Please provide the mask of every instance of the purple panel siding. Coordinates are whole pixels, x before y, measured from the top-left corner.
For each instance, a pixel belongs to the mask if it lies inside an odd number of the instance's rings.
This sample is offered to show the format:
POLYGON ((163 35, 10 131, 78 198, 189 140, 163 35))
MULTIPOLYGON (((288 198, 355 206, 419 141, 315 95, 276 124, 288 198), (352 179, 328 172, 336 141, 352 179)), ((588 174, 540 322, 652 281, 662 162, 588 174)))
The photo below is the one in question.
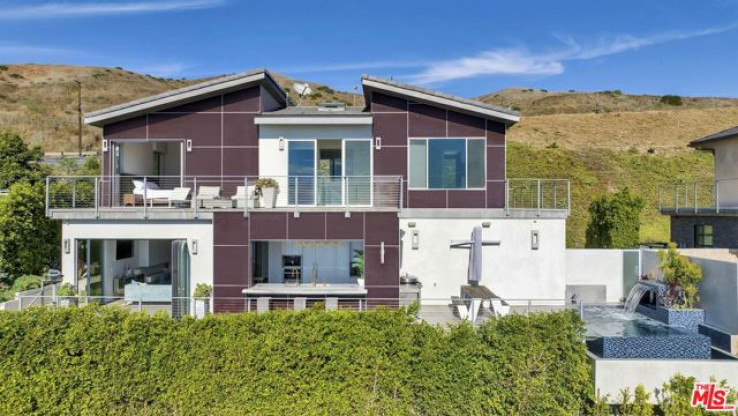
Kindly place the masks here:
POLYGON ((446 190, 424 191, 417 191, 409 190, 407 204, 408 208, 446 208, 446 190))
POLYGON ((364 236, 364 214, 360 213, 352 213, 350 217, 346 218, 344 214, 340 213, 329 213, 326 217, 326 238, 329 240, 363 240, 364 236))
POLYGON ((180 112, 185 113, 208 112, 221 112, 221 96, 219 95, 217 96, 211 97, 176 107, 164 110, 161 112, 180 112))
POLYGON ((219 212, 214 214, 214 241, 215 245, 249 245, 249 222, 248 218, 244 217, 242 213, 225 213, 219 212))
POLYGON ((192 140, 193 146, 221 146, 221 114, 215 113, 163 114, 151 114, 149 117, 149 138, 153 139, 158 138, 188 139, 192 140))
POLYGON ((399 220, 396 213, 365 213, 365 244, 370 245, 378 245, 383 242, 387 245, 399 245, 399 220))
POLYGON ((382 147, 380 150, 374 149, 374 174, 379 175, 406 176, 407 158, 407 147, 382 147))
POLYGON ((487 145, 505 145, 505 134, 506 128, 504 124, 488 120, 487 123, 487 145))
POLYGON ((139 139, 147 137, 146 126, 146 115, 110 124, 103 127, 103 134, 105 138, 110 140, 121 139, 139 139))
POLYGON ((223 144, 226 146, 258 146, 258 131, 257 127, 254 123, 254 114, 240 113, 227 113, 223 115, 223 144))
POLYGON ((225 112, 256 112, 260 111, 260 87, 254 87, 230 93, 223 96, 223 107, 225 112))
POLYGON ((448 137, 485 137, 486 133, 485 128, 485 119, 450 111, 448 113, 448 137))
POLYGON ((281 213, 258 213, 252 212, 250 215, 250 232, 251 240, 282 240, 287 239, 287 216, 293 214, 281 213))
POLYGON ((449 190, 447 195, 448 201, 448 208, 484 208, 486 205, 486 192, 483 190, 478 191, 470 190, 449 190))
POLYGON ((371 112, 403 112, 407 111, 407 100, 375 92, 372 92, 371 97, 372 102, 371 107, 371 112))
MULTIPOLYGON (((229 177, 258 176, 258 148, 227 148, 223 150, 223 175, 229 177)), ((228 180, 233 180, 236 178, 228 178, 228 180)), ((243 185, 243 183, 239 183, 239 185, 243 185)))
POLYGON ((446 110, 440 108, 422 104, 411 104, 409 107, 409 137, 446 137, 446 110))
POLYGON ((505 196, 505 181, 498 181, 496 182, 487 182, 487 208, 504 208, 505 196))
POLYGON ((505 180, 505 147, 487 147, 487 180, 505 180))
POLYGON ((295 219, 294 215, 288 216, 288 239, 301 240, 323 240, 326 236, 326 214, 322 213, 301 213, 299 217, 295 219))
POLYGON ((248 286, 249 282, 248 275, 249 253, 249 246, 214 246, 214 285, 237 285, 248 286))
MULTIPOLYGON (((221 155, 222 149, 218 148, 193 148, 193 151, 185 153, 186 167, 185 165, 186 176, 215 176, 220 177, 221 171, 221 155)), ((201 181, 199 177, 197 181, 201 181)))
POLYGON ((407 146, 407 117, 406 113, 394 113, 392 114, 377 114, 373 115, 374 123, 374 137, 382 137, 382 146, 407 146))

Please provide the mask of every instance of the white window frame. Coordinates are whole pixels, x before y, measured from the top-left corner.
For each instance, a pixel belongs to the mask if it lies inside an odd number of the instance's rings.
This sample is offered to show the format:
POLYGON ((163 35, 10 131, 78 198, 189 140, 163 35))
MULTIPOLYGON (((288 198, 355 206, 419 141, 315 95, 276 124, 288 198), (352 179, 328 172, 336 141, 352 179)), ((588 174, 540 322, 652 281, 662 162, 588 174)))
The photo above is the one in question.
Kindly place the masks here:
POLYGON ((478 136, 472 136, 470 137, 409 137, 407 144, 407 165, 406 170, 408 190, 449 191, 447 190, 458 191, 467 191, 465 190, 475 191, 486 190, 487 176, 487 146, 486 137, 478 136), (431 140, 465 140, 465 151, 466 165, 465 182, 464 187, 458 188, 429 188, 430 181, 429 178, 430 171, 428 157, 429 146, 427 144, 431 140), (483 168, 484 172, 484 187, 468 187, 468 144, 469 140, 484 140, 484 157, 483 155, 484 164, 483 168), (411 140, 425 140, 426 142, 426 187, 414 187, 410 185, 411 166, 410 165, 411 156, 410 145, 411 140))

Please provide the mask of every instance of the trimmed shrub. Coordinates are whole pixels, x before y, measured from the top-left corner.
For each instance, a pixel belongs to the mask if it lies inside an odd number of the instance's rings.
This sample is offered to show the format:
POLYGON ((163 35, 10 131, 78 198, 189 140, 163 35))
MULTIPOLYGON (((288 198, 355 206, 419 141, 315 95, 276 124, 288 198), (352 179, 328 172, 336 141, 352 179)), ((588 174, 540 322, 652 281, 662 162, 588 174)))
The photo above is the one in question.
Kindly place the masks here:
POLYGON ((583 325, 575 311, 509 317, 486 322, 478 328, 465 324, 445 328, 417 322, 410 312, 381 310, 361 313, 346 311, 329 312, 317 311, 217 315, 198 320, 188 318, 178 321, 163 315, 151 316, 111 307, 89 306, 82 308, 32 308, 19 312, 0 312, 0 366, 3 370, 3 381, 0 385, 0 414, 43 414, 280 415, 289 414, 312 415, 447 415, 451 414, 532 415, 577 415, 590 400, 589 369, 582 340, 583 325))
POLYGON ((675 95, 665 95, 660 98, 660 102, 667 105, 678 106, 679 106, 683 105, 683 101, 681 96, 675 95))

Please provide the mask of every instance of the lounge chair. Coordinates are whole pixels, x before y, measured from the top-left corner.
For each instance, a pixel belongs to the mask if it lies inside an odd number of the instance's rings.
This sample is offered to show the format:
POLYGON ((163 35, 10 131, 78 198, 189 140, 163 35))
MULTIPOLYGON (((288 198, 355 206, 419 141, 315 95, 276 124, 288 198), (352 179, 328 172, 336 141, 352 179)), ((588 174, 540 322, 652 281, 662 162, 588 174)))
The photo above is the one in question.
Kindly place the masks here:
POLYGON ((467 320, 469 317, 469 309, 466 304, 461 298, 457 296, 453 296, 451 299, 454 307, 458 315, 461 320, 467 320))
POLYGON ((255 190, 255 186, 237 186, 236 192, 231 198, 233 205, 237 208, 244 208, 246 203, 247 203, 248 208, 254 208, 255 190))
POLYGON ((505 316, 510 313, 510 305, 505 302, 499 298, 491 298, 491 303, 492 309, 496 316, 500 317, 505 316))
POLYGON ((168 198, 169 207, 172 207, 172 205, 182 205, 187 204, 190 192, 190 188, 186 187, 178 187, 173 189, 168 198))
MULTIPOLYGON (((222 206, 226 200, 221 199, 220 192, 221 191, 219 186, 200 186, 196 198, 196 203, 198 203, 200 207, 207 208, 213 208, 222 206)), ((226 201, 229 203, 231 201, 226 201)))

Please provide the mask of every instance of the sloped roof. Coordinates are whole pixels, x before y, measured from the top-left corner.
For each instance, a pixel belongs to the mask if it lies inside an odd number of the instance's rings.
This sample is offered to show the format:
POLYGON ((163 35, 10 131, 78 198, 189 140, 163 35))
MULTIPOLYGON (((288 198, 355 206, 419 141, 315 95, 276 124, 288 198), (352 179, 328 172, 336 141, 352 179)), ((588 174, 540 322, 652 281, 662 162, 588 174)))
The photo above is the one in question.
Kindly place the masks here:
POLYGON ((736 126, 731 128, 696 139, 690 142, 688 146, 698 148, 703 145, 714 141, 731 138, 738 136, 738 126, 736 126))
POLYGON ((139 115, 172 107, 200 100, 204 98, 242 89, 250 84, 261 83, 272 92, 277 99, 283 103, 287 103, 287 95, 279 86, 266 69, 261 68, 237 74, 222 77, 174 90, 168 91, 118 105, 87 113, 84 119, 86 124, 101 126, 109 123, 134 117, 139 115))
POLYGON ((520 113, 511 109, 444 93, 370 75, 362 75, 362 82, 366 102, 370 103, 369 91, 376 90, 393 95, 411 99, 415 101, 428 103, 462 112, 484 117, 498 120, 512 125, 520 120, 520 113))

